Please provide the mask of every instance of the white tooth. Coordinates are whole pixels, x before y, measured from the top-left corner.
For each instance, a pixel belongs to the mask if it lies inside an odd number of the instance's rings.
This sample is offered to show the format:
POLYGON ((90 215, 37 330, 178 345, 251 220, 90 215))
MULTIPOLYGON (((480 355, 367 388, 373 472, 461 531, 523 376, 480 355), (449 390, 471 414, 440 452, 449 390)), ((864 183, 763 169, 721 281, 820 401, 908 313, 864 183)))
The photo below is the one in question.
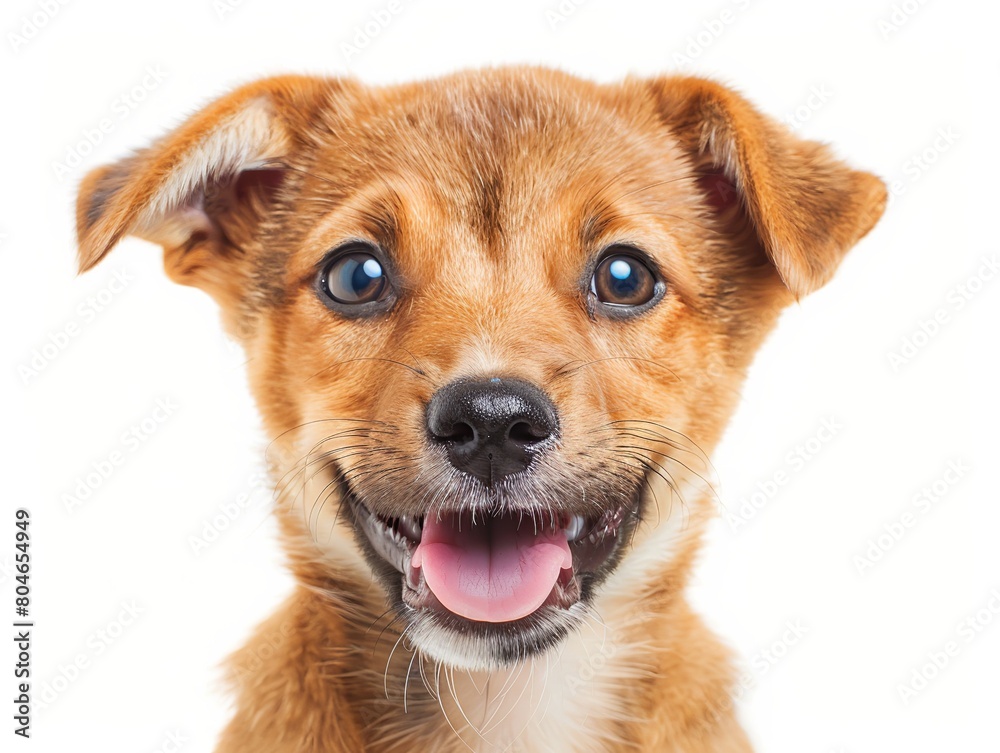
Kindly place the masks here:
POLYGON ((413 590, 419 590, 423 577, 422 572, 418 569, 411 566, 411 557, 409 553, 405 551, 402 562, 407 584, 413 590))
POLYGON ((586 523, 584 517, 579 515, 573 515, 570 519, 565 529, 567 540, 572 542, 578 540, 583 533, 586 523))
POLYGON ((401 516, 399 519, 399 529, 402 534, 413 540, 419 540, 422 532, 422 527, 418 519, 408 516, 401 516))

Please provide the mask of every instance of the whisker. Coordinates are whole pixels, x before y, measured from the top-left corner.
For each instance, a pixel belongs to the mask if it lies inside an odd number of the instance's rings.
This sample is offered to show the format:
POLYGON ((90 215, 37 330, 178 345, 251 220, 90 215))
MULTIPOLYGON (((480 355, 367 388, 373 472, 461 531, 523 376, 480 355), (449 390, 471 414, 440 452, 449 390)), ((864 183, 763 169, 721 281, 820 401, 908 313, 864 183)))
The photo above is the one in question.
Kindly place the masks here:
POLYGON ((393 364, 401 367, 415 374, 434 386, 436 386, 435 382, 428 377, 423 371, 415 367, 397 360, 381 357, 354 357, 356 358, 338 360, 325 367, 308 378, 307 382, 333 369, 350 363, 368 361, 375 361, 393 364))
MULTIPOLYGON (((687 470, 702 481, 711 488, 712 484, 710 481, 681 461, 669 455, 657 453, 662 457, 678 464, 687 470)), ((649 448, 636 445, 619 445, 620 448, 634 450, 649 451, 649 448)), ((656 462, 649 458, 650 462, 656 462)), ((662 468, 663 466, 657 463, 662 468)))
POLYGON ((634 361, 653 365, 666 370, 679 381, 685 381, 680 377, 671 369, 665 365, 657 361, 645 358, 629 356, 614 356, 584 361, 569 361, 557 370, 553 377, 558 378, 567 376, 587 367, 606 362, 620 360, 634 361), (581 364, 570 370, 566 370, 574 364, 581 364))
POLYGON ((404 681, 403 698, 403 710, 404 714, 408 713, 407 696, 409 681, 414 661, 420 652, 418 650, 414 650, 411 655, 411 659, 408 665, 404 681))
POLYGON ((386 699, 389 700, 388 685, 388 673, 390 664, 397 647, 406 635, 411 626, 407 625, 401 633, 399 637, 390 651, 388 656, 384 673, 384 678, 383 687, 386 699))

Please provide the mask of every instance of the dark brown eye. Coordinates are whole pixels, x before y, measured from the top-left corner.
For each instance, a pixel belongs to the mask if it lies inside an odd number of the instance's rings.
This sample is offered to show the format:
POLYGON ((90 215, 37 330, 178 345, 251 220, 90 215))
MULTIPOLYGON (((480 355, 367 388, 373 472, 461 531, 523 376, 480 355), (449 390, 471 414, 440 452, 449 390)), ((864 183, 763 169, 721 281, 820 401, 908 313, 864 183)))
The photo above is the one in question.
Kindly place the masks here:
POLYGON ((649 302, 659 293, 656 277, 646 264, 633 256, 625 254, 612 254, 607 256, 598 264, 591 281, 591 291, 602 304, 618 307, 637 307, 649 302))
POLYGON ((344 254, 338 257, 327 266, 323 273, 322 286, 323 292, 338 304, 352 305, 375 302, 384 299, 390 291, 390 286, 384 269, 381 263, 373 254, 361 251, 344 254))

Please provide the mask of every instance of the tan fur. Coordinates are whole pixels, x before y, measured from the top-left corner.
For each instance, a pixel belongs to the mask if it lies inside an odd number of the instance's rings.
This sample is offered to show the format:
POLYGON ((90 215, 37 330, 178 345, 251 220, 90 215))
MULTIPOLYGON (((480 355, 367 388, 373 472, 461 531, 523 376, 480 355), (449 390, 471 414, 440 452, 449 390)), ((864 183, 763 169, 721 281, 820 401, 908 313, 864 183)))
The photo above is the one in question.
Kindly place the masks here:
POLYGON ((826 283, 847 250, 877 222, 887 198, 881 180, 836 161, 824 146, 799 140, 724 86, 695 78, 667 78, 598 85, 548 69, 518 68, 470 72, 428 82, 377 88, 342 80, 287 77, 256 82, 212 104, 154 146, 87 177, 81 186, 78 217, 81 271, 94 266, 127 234, 162 244, 170 277, 205 289, 219 301, 227 329, 246 347, 251 381, 270 438, 280 526, 298 589, 230 663, 238 708, 217 749, 226 753, 447 751, 656 751, 734 753, 751 750, 733 715, 729 658, 685 603, 684 589, 713 499, 700 476, 735 404, 747 366, 784 305, 826 283), (620 566, 600 589, 583 627, 543 657, 493 672, 454 671, 414 653, 342 516, 329 460, 334 457, 356 492, 387 506, 402 505, 400 490, 428 488, 432 459, 424 452, 422 410, 435 388, 459 377, 496 374, 529 380, 546 390, 562 414, 562 447, 542 471, 572 494, 585 479, 647 476, 646 513, 620 566), (327 251, 348 238, 371 238, 391 247, 401 282, 400 300, 386 317, 363 321, 343 319, 320 303, 313 288, 316 266, 327 251), (588 260, 609 242, 636 243, 654 256, 668 277, 668 297, 640 318, 620 322, 588 315, 580 283, 588 260))

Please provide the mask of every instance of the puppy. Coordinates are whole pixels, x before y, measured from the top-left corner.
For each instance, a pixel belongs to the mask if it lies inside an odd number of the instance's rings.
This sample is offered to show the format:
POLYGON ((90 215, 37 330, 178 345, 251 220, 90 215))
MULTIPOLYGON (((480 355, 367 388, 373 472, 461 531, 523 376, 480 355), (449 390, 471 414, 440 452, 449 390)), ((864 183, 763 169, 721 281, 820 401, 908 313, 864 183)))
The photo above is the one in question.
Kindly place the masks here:
POLYGON ((713 508, 706 463, 734 407, 749 363, 783 307, 827 283, 847 251, 878 222, 887 198, 882 181, 839 162, 820 144, 799 139, 724 86, 697 78, 665 77, 600 85, 547 69, 510 68, 463 73, 427 82, 377 88, 338 78, 280 77, 252 83, 210 104, 159 142, 84 178, 78 201, 79 265, 88 271, 129 234, 163 246, 167 275, 215 297, 226 329, 247 350, 250 381, 268 433, 281 536, 298 588, 229 663, 238 707, 217 748, 225 753, 441 751, 732 753, 751 749, 732 712, 733 675, 726 652, 686 604, 684 592, 700 537, 713 508))

